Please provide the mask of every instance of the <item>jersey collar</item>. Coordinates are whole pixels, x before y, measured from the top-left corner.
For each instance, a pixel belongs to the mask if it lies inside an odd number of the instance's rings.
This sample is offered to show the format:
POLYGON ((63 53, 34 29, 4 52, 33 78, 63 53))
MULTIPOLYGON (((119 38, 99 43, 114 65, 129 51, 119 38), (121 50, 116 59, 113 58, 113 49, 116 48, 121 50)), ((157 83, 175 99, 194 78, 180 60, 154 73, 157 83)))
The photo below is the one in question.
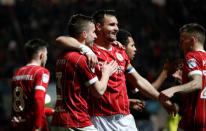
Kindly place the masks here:
POLYGON ((34 63, 29 63, 25 66, 32 66, 33 65, 38 66, 38 64, 34 63))
POLYGON ((109 49, 107 49, 101 46, 97 45, 96 44, 97 47, 103 50, 112 51, 112 47, 109 49))

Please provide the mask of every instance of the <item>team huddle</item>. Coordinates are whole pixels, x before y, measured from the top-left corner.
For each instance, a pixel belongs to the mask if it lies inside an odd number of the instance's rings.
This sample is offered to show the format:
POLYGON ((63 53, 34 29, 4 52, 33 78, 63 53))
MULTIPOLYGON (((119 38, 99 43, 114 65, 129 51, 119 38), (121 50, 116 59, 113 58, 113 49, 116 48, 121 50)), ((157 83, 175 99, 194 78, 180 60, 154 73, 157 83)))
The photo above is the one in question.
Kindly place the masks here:
POLYGON ((206 91, 205 86, 206 58, 206 54, 204 50, 205 30, 201 25, 194 23, 186 24, 180 28, 180 46, 184 53, 183 67, 181 69, 174 67, 176 72, 180 69, 179 77, 182 81, 181 85, 170 87, 160 92, 156 91, 165 79, 160 77, 158 85, 151 84, 137 72, 130 62, 133 58, 136 50, 132 36, 129 34, 126 41, 122 41, 125 31, 118 28, 118 22, 114 10, 100 10, 95 12, 91 17, 80 14, 73 15, 68 22, 68 36, 59 36, 56 40, 56 42, 62 50, 56 61, 56 94, 57 98, 54 110, 45 108, 45 97, 50 78, 50 73, 45 67, 47 59, 47 43, 40 39, 29 40, 25 45, 25 51, 27 60, 27 64, 16 71, 12 79, 12 111, 10 119, 10 130, 21 131, 26 131, 30 130, 39 131, 49 131, 46 118, 46 114, 52 114, 51 131, 138 131, 134 118, 130 113, 130 107, 140 111, 144 108, 144 104, 141 100, 128 98, 127 90, 131 90, 135 94, 138 90, 147 97, 154 100, 159 101, 169 114, 180 112, 182 118, 178 128, 187 131, 206 131, 206 116, 205 107, 206 91), (180 110, 178 110, 176 103, 170 100, 177 93, 181 94, 181 102, 178 106, 180 110), (118 33, 123 35, 117 35, 118 33))

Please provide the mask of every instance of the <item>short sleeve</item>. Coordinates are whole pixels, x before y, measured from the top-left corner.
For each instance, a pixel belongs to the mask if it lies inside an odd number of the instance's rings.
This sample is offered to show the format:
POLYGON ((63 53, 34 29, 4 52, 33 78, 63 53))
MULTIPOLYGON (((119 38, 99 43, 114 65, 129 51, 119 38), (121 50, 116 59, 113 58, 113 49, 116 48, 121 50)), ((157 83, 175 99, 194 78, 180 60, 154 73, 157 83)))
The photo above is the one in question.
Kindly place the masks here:
POLYGON ((196 54, 192 53, 188 53, 185 57, 185 64, 184 64, 186 71, 187 69, 188 75, 188 76, 195 75, 202 75, 202 71, 201 70, 202 66, 202 62, 200 56, 196 54))
POLYGON ((50 79, 50 74, 48 70, 44 68, 40 69, 37 73, 35 77, 36 81, 35 79, 35 89, 37 89, 41 90, 45 92, 47 91, 48 84, 50 79))
POLYGON ((89 86, 95 83, 98 79, 97 75, 95 73, 95 68, 92 68, 88 66, 86 57, 84 55, 80 61, 79 59, 79 63, 78 65, 80 69, 82 76, 80 77, 85 77, 85 84, 84 82, 85 86, 89 86))

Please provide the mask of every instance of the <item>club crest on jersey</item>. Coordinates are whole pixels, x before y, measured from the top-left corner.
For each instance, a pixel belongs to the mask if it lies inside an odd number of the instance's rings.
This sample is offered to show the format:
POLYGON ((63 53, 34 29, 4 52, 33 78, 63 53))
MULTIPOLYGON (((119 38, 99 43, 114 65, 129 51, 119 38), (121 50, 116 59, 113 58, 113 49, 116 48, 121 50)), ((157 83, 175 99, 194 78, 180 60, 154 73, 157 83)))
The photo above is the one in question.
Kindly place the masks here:
POLYGON ((48 83, 49 80, 49 76, 47 74, 43 74, 42 77, 44 83, 48 83))
POLYGON ((196 60, 192 58, 193 59, 189 59, 187 62, 187 63, 190 69, 191 68, 195 68, 197 66, 196 61, 196 60))
POLYGON ((119 60, 122 61, 123 59, 122 55, 120 53, 116 52, 116 55, 119 60))

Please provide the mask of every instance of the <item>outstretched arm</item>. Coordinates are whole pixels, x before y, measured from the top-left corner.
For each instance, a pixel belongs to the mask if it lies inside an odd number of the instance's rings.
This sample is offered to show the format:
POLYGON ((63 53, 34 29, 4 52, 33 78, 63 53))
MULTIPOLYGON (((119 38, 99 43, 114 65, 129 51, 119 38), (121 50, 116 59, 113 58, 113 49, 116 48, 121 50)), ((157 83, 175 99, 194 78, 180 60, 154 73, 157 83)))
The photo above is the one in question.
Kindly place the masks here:
POLYGON ((135 86, 133 87, 138 87, 139 90, 144 94, 152 99, 157 100, 158 100, 159 93, 146 79, 139 75, 137 71, 134 68, 134 71, 126 74, 126 77, 129 82, 135 86))
POLYGON ((191 80, 189 82, 182 85, 175 86, 162 91, 160 94, 160 99, 161 101, 165 101, 171 98, 174 94, 178 92, 181 93, 188 93, 198 90, 202 89, 202 76, 200 75, 194 75, 190 76, 190 78, 191 80))

